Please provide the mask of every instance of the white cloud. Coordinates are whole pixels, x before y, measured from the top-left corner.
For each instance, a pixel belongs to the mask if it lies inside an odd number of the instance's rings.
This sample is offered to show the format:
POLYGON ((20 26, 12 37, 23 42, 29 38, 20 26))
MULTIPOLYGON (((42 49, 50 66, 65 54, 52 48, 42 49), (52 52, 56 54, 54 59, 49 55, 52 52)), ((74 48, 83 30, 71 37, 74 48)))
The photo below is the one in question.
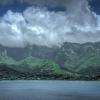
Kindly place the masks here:
POLYGON ((2 45, 11 46, 15 46, 22 47, 27 44, 32 44, 48 46, 60 45, 65 42, 76 42, 80 43, 87 42, 91 42, 100 41, 100 16, 92 12, 89 8, 90 8, 88 4, 87 0, 76 0, 79 2, 75 2, 75 0, 71 0, 66 6, 67 10, 65 11, 60 11, 56 12, 54 11, 50 11, 45 8, 37 7, 31 6, 33 7, 29 7, 23 12, 16 12, 18 13, 12 12, 10 9, 0 20, 0 42, 2 45))

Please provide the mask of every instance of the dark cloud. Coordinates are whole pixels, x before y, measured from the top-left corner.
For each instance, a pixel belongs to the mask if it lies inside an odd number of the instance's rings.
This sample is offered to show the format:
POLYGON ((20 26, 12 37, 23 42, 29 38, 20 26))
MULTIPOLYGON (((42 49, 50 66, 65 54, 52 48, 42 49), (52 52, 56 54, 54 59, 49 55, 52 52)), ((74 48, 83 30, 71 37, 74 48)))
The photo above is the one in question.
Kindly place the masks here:
POLYGON ((0 1, 1 4, 9 4, 17 2, 22 3, 34 4, 39 5, 56 5, 54 4, 61 5, 65 5, 65 3, 67 3, 71 1, 72 0, 4 0, 0 1))

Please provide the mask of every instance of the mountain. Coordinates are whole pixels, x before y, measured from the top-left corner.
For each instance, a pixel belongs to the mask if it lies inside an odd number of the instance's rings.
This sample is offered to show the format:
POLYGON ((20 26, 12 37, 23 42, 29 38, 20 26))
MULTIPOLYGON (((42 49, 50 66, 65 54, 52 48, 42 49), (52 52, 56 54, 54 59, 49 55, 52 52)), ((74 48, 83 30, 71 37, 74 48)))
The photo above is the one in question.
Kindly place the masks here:
POLYGON ((25 48, 9 47, 0 46, 0 68, 2 71, 0 71, 0 75, 4 78, 2 72, 4 73, 2 69, 2 68, 6 70, 6 73, 8 69, 12 71, 12 70, 21 73, 21 75, 25 77, 29 77, 29 79, 39 79, 37 78, 44 79, 84 79, 100 79, 100 42, 92 43, 86 43, 82 44, 76 43, 72 43, 66 42, 60 47, 54 47, 36 46, 36 45, 24 47, 25 48), (6 66, 7 67, 2 67, 2 66, 6 66))
POLYGON ((60 49, 58 53, 56 58, 59 64, 63 67, 70 70, 70 71, 74 71, 81 74, 88 74, 89 76, 90 72, 92 76, 92 74, 99 75, 100 75, 99 71, 100 73, 100 42, 96 42, 98 43, 87 43, 83 44, 71 43, 65 43, 60 49))

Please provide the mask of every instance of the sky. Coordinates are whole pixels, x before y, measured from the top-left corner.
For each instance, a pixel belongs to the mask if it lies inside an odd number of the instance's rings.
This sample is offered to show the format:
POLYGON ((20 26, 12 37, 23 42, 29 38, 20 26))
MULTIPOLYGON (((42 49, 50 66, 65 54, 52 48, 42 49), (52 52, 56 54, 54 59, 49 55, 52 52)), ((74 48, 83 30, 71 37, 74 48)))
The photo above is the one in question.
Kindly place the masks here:
POLYGON ((4 0, 0 2, 0 44, 5 46, 16 47, 23 47, 27 45, 38 45, 51 47, 54 46, 60 46, 65 42, 82 43, 91 42, 95 42, 100 41, 100 9, 99 4, 100 6, 100 0, 52 0, 4 0))

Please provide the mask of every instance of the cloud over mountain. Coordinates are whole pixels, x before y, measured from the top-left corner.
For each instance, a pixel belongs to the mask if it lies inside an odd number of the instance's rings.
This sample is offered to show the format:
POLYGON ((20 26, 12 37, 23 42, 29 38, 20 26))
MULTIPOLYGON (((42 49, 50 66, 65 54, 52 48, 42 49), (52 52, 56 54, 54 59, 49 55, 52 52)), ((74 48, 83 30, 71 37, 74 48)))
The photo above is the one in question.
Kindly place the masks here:
MULTIPOLYGON (((22 47, 28 44, 32 45, 32 44, 48 46, 52 46, 56 45, 58 46, 62 44, 64 42, 76 42, 80 43, 87 42, 91 42, 100 41, 100 16, 90 10, 90 7, 87 0, 54 0, 30 0, 23 0, 19 1, 21 2, 25 1, 29 3, 30 2, 34 4, 38 4, 38 6, 33 6, 26 8, 26 10, 22 12, 13 12, 9 9, 6 14, 3 15, 0 19, 0 43, 3 45, 9 46, 13 46, 22 47), (56 12, 55 10, 53 11, 48 10, 48 4, 50 3, 55 5, 52 6, 58 6, 59 9, 61 5, 67 9, 64 11, 60 11, 60 9, 56 12)), ((4 0, 5 2, 7 1, 5 0, 4 0)))

